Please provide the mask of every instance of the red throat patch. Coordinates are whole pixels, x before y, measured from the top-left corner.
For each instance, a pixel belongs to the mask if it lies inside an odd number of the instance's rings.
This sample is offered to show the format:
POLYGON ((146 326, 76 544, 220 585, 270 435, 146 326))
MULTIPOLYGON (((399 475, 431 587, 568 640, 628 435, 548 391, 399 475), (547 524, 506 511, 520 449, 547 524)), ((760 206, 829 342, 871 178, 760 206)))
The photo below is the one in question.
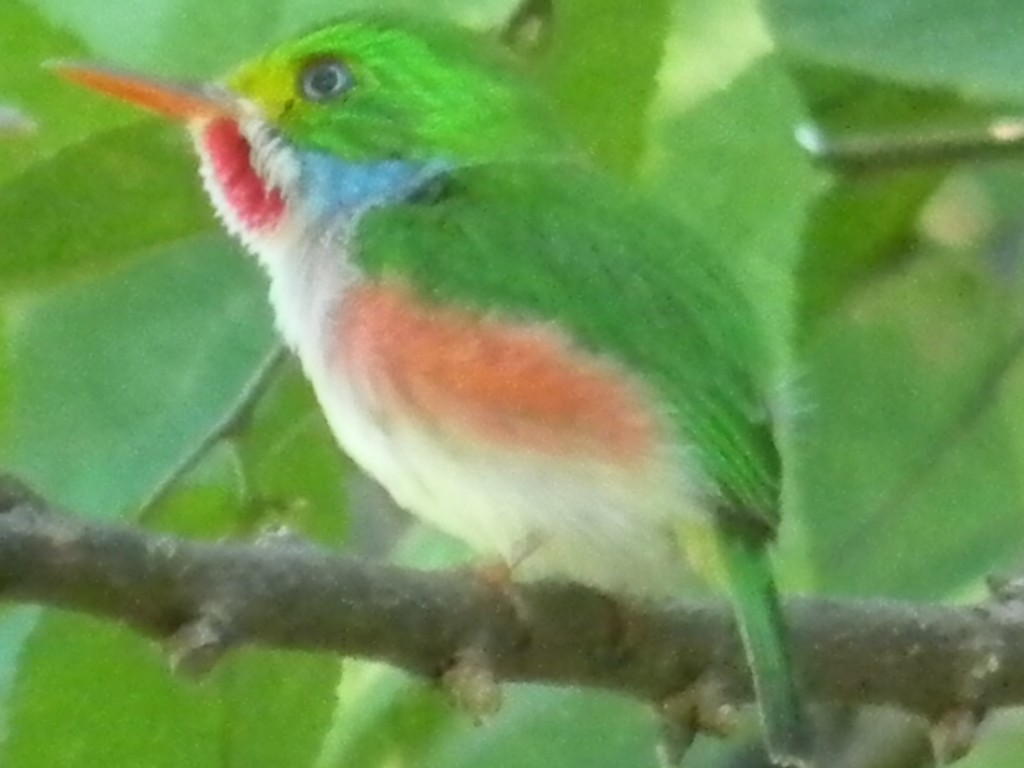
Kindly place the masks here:
POLYGON ((618 462, 648 459, 659 442, 659 420, 638 386, 612 365, 575 348, 559 334, 544 326, 505 323, 462 310, 441 308, 422 303, 404 289, 366 286, 357 289, 347 300, 339 321, 336 351, 345 366, 360 373, 373 392, 382 402, 424 421, 509 447, 539 451, 555 455, 586 455, 618 462))
POLYGON ((252 147, 240 130, 237 121, 229 118, 219 118, 210 122, 203 131, 202 144, 213 170, 213 177, 239 221, 246 229, 260 231, 274 227, 283 215, 285 208, 284 200, 277 189, 269 189, 253 167, 251 159, 252 147))

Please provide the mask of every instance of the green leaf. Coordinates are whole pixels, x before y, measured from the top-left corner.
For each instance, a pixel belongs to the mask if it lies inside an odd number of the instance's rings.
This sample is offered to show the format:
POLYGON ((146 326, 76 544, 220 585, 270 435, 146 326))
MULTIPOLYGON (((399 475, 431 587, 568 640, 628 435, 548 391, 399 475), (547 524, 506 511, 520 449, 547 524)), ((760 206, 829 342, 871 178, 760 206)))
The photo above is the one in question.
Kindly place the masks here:
POLYGON ((657 737, 651 712, 635 701, 591 691, 558 690, 536 686, 509 686, 506 690, 506 701, 500 713, 482 726, 476 727, 462 717, 427 758, 416 763, 416 768, 532 768, 536 766, 558 766, 567 768, 619 768, 623 766, 645 766, 655 764, 654 751, 657 737))
MULTIPOLYGON (((150 22, 157 37, 155 46, 138 53, 140 61, 148 69, 193 75, 205 79, 210 79, 235 66, 242 60, 256 55, 278 36, 283 7, 287 4, 281 0, 264 0, 258 3, 226 2, 210 3, 203 0, 176 0, 165 12, 162 19, 150 22), (188 45, 199 34, 203 34, 206 45, 188 45)), ((111 3, 104 3, 108 10, 111 3)))
POLYGON ((1019 708, 1011 708, 990 713, 986 716, 978 743, 969 754, 956 763, 963 768, 1017 768, 1020 764, 1020 757, 1024 752, 1024 717, 1019 708))
POLYGON ((239 257, 221 238, 184 241, 165 248, 128 270, 11 303, 7 312, 13 401, 5 450, 7 461, 54 498, 85 514, 116 515, 139 501, 198 440, 233 398, 270 346, 270 326, 264 290, 253 266, 239 257))
POLYGON ((212 681, 219 689, 223 715, 222 738, 222 763, 250 768, 290 768, 312 765, 335 706, 337 685, 342 666, 338 659, 327 655, 301 655, 296 653, 244 651, 236 657, 229 659, 212 681))
POLYGON ((214 540, 243 537, 252 534, 242 496, 245 489, 240 481, 239 463, 230 444, 222 443, 214 448, 194 471, 179 479, 155 507, 147 508, 141 520, 146 526, 186 538, 214 540))
MULTIPOLYGON (((104 108, 100 101, 81 91, 61 83, 41 66, 44 61, 56 58, 81 58, 86 51, 79 39, 58 25, 52 25, 23 0, 5 0, 0 7, 0 99, 26 112, 39 126, 34 135, 0 141, 0 182, 61 148, 79 141, 97 130, 115 125, 124 115, 104 108)), ((0 215, 6 229, 9 219, 0 215)))
POLYGON ((343 456, 308 384, 296 363, 292 363, 275 387, 269 392, 251 427, 238 442, 239 459, 245 478, 249 525, 283 524, 304 536, 324 542, 335 543, 341 541, 347 528, 347 507, 346 478, 356 470, 343 456))
MULTIPOLYGON (((11 370, 13 361, 10 351, 7 330, 6 316, 4 312, 0 311, 0 462, 4 461, 5 453, 4 445, 9 435, 12 400, 11 384, 12 378, 11 370)), ((0 302, 0 310, 4 307, 0 302)))
POLYGON ((219 701, 206 690, 174 680, 158 650, 122 628, 67 615, 49 615, 41 622, 24 650, 17 687, 10 703, 9 737, 0 747, 0 762, 22 768, 38 766, 92 766, 99 760, 108 768, 147 765, 157 768, 219 764, 221 716, 219 701), (60 723, 60 738, 53 737, 54 723, 60 723))
POLYGON ((157 506, 146 514, 145 523, 182 536, 208 538, 257 536, 270 528, 286 527, 291 534, 323 543, 338 544, 344 540, 348 525, 347 481, 354 468, 344 459, 308 385, 295 363, 289 360, 289 367, 263 395, 241 433, 229 435, 209 452, 191 472, 187 473, 157 506))
POLYGON ((13 688, 22 650, 35 625, 40 613, 38 609, 31 607, 11 607, 0 604, 0 746, 8 736, 7 721, 8 713, 7 702, 13 688))
POLYGON ((847 0, 763 0, 777 41, 787 52, 822 63, 850 68, 884 78, 921 86, 950 88, 971 96, 993 99, 1024 100, 1024 82, 1018 75, 1024 68, 1024 49, 1020 44, 1020 29, 1024 28, 1024 5, 1016 0, 888 0, 884 2, 851 2, 847 0))
MULTIPOLYGON (((73 31, 88 47, 93 55, 103 60, 164 74, 212 79, 244 59, 258 54, 287 35, 307 31, 310 27, 330 22, 342 14, 360 10, 398 10, 422 14, 425 6, 416 0, 352 0, 340 6, 335 0, 262 0, 258 3, 232 0, 212 4, 197 0, 150 0, 141 4, 135 0, 26 0, 54 26, 73 31)), ((507 0, 439 0, 430 6, 429 12, 449 17, 457 13, 469 22, 487 26, 503 18, 508 9, 507 0)))
POLYGON ((726 87, 756 60, 772 53, 772 42, 757 0, 688 0, 673 6, 673 21, 666 43, 665 63, 659 75, 659 102, 671 111, 688 107, 726 87))
POLYGON ((213 217, 201 191, 194 162, 180 129, 155 130, 151 122, 98 134, 29 169, 0 188, 0 221, 4 222, 0 258, 0 291, 6 292, 53 285, 67 279, 95 275, 152 253, 150 247, 214 229, 213 217))
POLYGON ((728 258, 735 272, 761 312, 764 328, 775 336, 778 348, 790 337, 794 296, 793 275, 801 254, 801 242, 807 210, 824 181, 793 141, 793 126, 805 119, 800 95, 773 55, 756 60, 728 86, 689 108, 669 115, 657 125, 657 145, 649 161, 648 179, 661 198, 728 258))
POLYGON ((799 299, 799 327, 802 335, 810 332, 815 324, 837 309, 845 299, 876 277, 904 261, 916 235, 917 220, 924 206, 938 188, 945 175, 944 171, 919 171, 897 177, 836 180, 815 203, 804 240, 804 255, 798 271, 799 299))
POLYGON ((319 738, 331 710, 338 665, 332 658, 274 653, 246 652, 228 659, 201 685, 174 678, 158 649, 121 627, 66 615, 49 615, 41 622, 24 652, 18 682, 10 706, 9 737, 0 747, 0 762, 21 768, 94 766, 99 762, 107 768, 171 768, 204 765, 242 765, 252 768, 309 765, 318 747, 319 738), (54 736, 55 723, 60 725, 60 738, 54 736))
POLYGON ((153 0, 142 4, 128 0, 79 0, 69 3, 58 0, 23 0, 30 3, 52 24, 73 31, 89 48, 93 56, 123 65, 170 74, 215 76, 221 67, 234 63, 239 58, 256 54, 274 31, 279 9, 285 4, 281 1, 256 3, 228 2, 217 4, 216 8, 191 0, 153 0), (216 67, 211 71, 204 70, 206 66, 216 67))
POLYGON ((797 460, 805 525, 810 529, 823 590, 830 592, 936 597, 981 582, 982 576, 1016 561, 1024 535, 1024 519, 1020 514, 1019 451, 1011 428, 1014 399, 987 401, 976 422, 966 427, 955 426, 966 402, 976 396, 984 372, 1005 348, 1012 311, 997 278, 980 266, 930 249, 904 271, 879 281, 822 326, 807 349, 805 389, 813 406, 800 418, 797 460))
POLYGON ((450 727, 457 714, 440 690, 425 680, 414 678, 388 665, 359 661, 347 661, 344 666, 344 673, 337 691, 337 703, 331 726, 325 735, 320 752, 312 768, 345 768, 350 765, 365 768, 384 768, 395 765, 419 766, 425 753, 450 727))
POLYGON ((542 63, 541 76, 556 100, 570 128, 590 154, 602 164, 622 173, 628 173, 635 167, 645 147, 648 109, 656 90, 656 78, 662 59, 670 18, 670 4, 665 0, 648 0, 640 13, 635 6, 615 0, 565 0, 556 4, 551 36, 552 44, 542 63))
POLYGON ((282 34, 294 35, 306 31, 312 26, 328 23, 342 14, 365 12, 405 14, 436 17, 444 19, 454 19, 471 27, 483 30, 493 30, 501 27, 516 4, 514 0, 437 0, 427 4, 419 0, 348 0, 340 10, 336 0, 290 0, 282 4, 282 34))

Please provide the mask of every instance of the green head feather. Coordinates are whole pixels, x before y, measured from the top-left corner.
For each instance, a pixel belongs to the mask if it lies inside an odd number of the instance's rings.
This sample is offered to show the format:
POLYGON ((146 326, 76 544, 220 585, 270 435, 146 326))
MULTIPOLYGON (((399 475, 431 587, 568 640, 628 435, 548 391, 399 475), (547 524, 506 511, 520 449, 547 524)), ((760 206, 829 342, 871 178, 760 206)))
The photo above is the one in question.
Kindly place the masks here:
POLYGON ((440 157, 463 164, 549 155, 566 155, 566 145, 555 125, 552 112, 510 54, 482 36, 441 24, 362 17, 344 20, 285 43, 227 75, 225 85, 258 106, 270 122, 298 147, 326 152, 354 161, 389 159, 430 160, 440 157))

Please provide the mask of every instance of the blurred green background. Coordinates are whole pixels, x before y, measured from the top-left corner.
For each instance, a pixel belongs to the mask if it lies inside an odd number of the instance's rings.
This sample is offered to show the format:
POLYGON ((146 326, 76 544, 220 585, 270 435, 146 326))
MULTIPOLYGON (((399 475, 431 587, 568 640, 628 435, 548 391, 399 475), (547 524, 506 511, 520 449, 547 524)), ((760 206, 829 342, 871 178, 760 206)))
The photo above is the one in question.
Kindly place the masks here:
MULTIPOLYGON (((556 0, 551 42, 536 61, 541 78, 597 161, 653 191, 694 228, 719 244, 759 307, 768 333, 794 341, 789 385, 801 406, 788 440, 788 505, 779 562, 791 591, 951 600, 979 597, 985 575, 1015 567, 1024 551, 1021 469, 1024 465, 1024 323, 1020 303, 1024 229, 1024 165, 1012 159, 842 175, 814 165, 792 140, 795 126, 810 120, 836 135, 982 129, 990 119, 1024 110, 1024 4, 1014 0, 556 0)), ((415 0, 4 0, 0 7, 0 132, 15 111, 36 123, 0 137, 0 461, 82 516, 134 518, 139 504, 224 412, 274 343, 261 275, 218 230, 200 193, 187 141, 176 130, 57 82, 38 65, 51 57, 84 57, 167 74, 210 77, 275 40, 355 7, 417 7, 415 0)), ((122 630, 80 617, 0 606, 0 765, 9 768, 243 766, 247 768, 476 768, 653 766, 653 723, 637 704, 587 692, 520 686, 508 690, 506 709, 485 727, 474 728, 429 685, 376 665, 278 653, 242 652, 198 686, 172 678, 158 649, 122 630)), ((221 446, 142 523, 195 536, 245 536, 275 520, 340 547, 387 554, 405 520, 337 453, 300 376, 291 369, 266 397, 248 433, 221 446)), ((850 767, 928 765, 916 724, 875 713, 848 740, 850 767)), ((988 719, 968 768, 1017 768, 1024 753, 1024 717, 1007 711, 988 719)), ((432 10, 482 28, 499 27, 515 6, 505 0, 442 0, 432 10)), ((686 766, 758 764, 744 744, 699 742, 686 766)), ((443 542, 424 534, 404 555, 416 564, 442 560, 443 542)))

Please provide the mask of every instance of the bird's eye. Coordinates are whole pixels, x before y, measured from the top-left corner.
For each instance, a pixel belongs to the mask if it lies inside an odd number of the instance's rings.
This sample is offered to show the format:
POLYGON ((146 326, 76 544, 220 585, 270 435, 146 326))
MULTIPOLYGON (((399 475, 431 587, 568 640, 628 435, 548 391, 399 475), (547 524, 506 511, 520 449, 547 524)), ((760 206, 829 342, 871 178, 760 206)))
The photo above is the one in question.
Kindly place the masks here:
POLYGON ((299 77, 299 90, 305 99, 315 102, 325 102, 339 97, 347 93, 354 84, 354 79, 350 70, 344 63, 335 58, 323 58, 308 63, 302 70, 299 77))

